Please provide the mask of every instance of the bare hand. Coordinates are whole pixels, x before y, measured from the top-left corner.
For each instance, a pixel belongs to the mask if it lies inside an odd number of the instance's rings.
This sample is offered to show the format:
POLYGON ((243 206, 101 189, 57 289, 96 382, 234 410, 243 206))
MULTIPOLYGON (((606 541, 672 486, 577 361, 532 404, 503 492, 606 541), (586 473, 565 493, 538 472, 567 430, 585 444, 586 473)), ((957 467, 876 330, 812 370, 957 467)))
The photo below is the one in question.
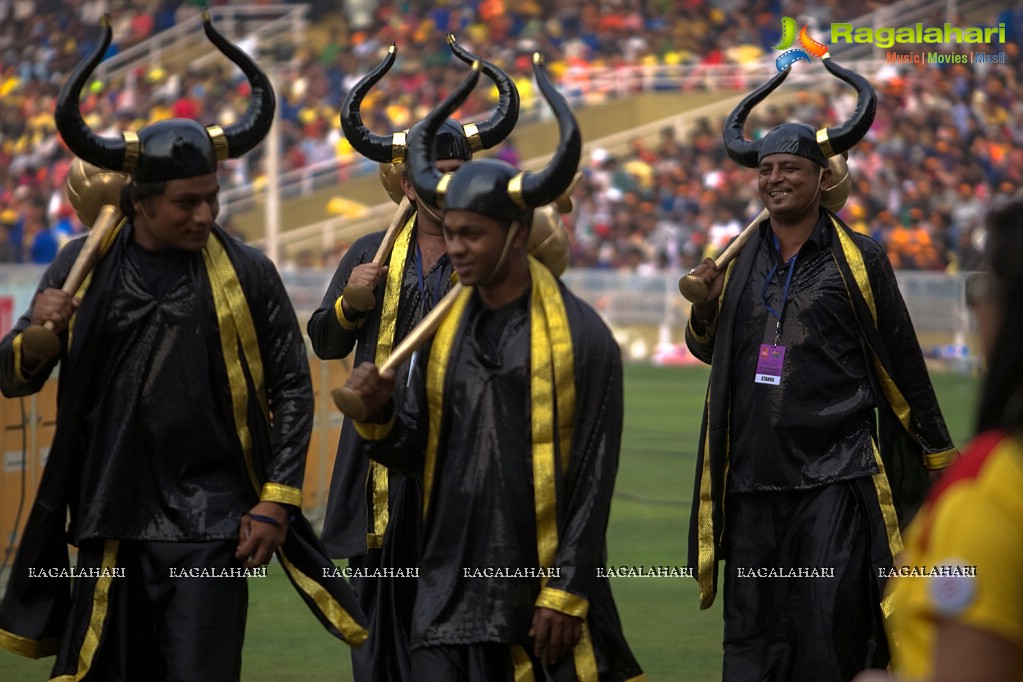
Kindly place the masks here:
POLYGON ((366 361, 354 369, 344 385, 359 396, 372 420, 391 400, 395 384, 395 371, 389 369, 381 373, 375 364, 366 361))
POLYGON ((703 281, 707 288, 708 293, 705 301, 692 306, 694 315, 701 320, 710 319, 716 311, 717 300, 723 289, 724 282, 723 271, 718 270, 714 260, 707 257, 688 274, 703 281))
MULTIPOLYGON (((354 286, 359 287, 364 287, 372 291, 383 281, 386 276, 389 267, 385 265, 380 265, 372 262, 368 262, 357 266, 353 269, 346 284, 346 288, 354 286)), ((342 299, 342 307, 345 314, 350 319, 360 312, 348 305, 348 302, 342 299)))
POLYGON ((581 639, 583 620, 551 609, 539 607, 534 610, 532 626, 528 634, 534 639, 534 655, 549 665, 553 665, 557 660, 566 654, 571 652, 581 639))
POLYGON ((72 316, 79 307, 81 303, 80 299, 76 298, 61 289, 49 288, 37 294, 33 302, 30 320, 33 325, 43 326, 47 322, 52 323, 54 332, 58 334, 66 329, 72 316))
POLYGON ((274 552, 285 540, 288 528, 288 511, 277 502, 258 502, 247 514, 270 517, 278 521, 279 525, 257 520, 248 515, 242 517, 239 529, 239 544, 234 554, 237 559, 244 562, 245 569, 266 565, 270 560, 274 552))

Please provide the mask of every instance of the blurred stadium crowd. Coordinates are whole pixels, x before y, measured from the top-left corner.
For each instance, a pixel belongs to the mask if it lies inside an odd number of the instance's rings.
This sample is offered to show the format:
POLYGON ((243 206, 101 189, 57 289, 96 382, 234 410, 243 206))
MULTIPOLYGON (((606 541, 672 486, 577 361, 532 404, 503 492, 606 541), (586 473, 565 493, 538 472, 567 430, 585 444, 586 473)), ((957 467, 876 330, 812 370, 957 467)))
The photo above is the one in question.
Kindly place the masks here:
MULTIPOLYGON (((355 155, 340 133, 338 112, 345 93, 379 57, 381 49, 392 41, 399 45, 399 64, 372 94, 363 108, 372 130, 397 130, 417 121, 461 79, 464 69, 446 68, 451 57, 442 36, 448 31, 514 76, 525 101, 532 96, 530 54, 542 49, 553 72, 634 64, 722 64, 764 59, 778 39, 780 15, 825 25, 859 16, 873 4, 774 0, 511 0, 349 1, 345 3, 314 0, 310 14, 328 32, 320 50, 307 45, 272 47, 283 84, 278 96, 283 136, 283 171, 355 155)), ((988 17, 984 25, 1006 22, 1005 63, 933 66, 899 65, 883 69, 874 80, 881 100, 873 129, 849 159, 855 189, 842 214, 848 224, 885 244, 896 269, 971 269, 977 265, 982 238, 980 219, 986 205, 1023 187, 1023 69, 1018 46, 1023 29, 1023 8, 988 17)), ((99 17, 112 14, 116 53, 196 13, 198 2, 171 0, 0 0, 0 262, 49 262, 62 244, 82 229, 66 201, 63 186, 71 158, 55 134, 52 117, 54 99, 69 70, 96 44, 99 17)), ((574 234, 572 265, 647 272, 686 269, 718 249, 758 212, 754 175, 726 159, 720 136, 721 120, 702 120, 687 129, 664 128, 655 143, 635 138, 624 153, 593 150, 575 194, 575 211, 565 219, 574 234)), ((133 73, 122 83, 92 82, 82 103, 83 113, 96 130, 109 135, 167 117, 190 117, 205 123, 228 121, 248 103, 245 80, 223 65, 175 74, 157 68, 133 73)), ((786 106, 767 104, 755 111, 746 131, 749 135, 785 120, 841 121, 855 103, 851 89, 848 95, 827 100, 821 93, 805 92, 786 106)), ((258 150, 242 161, 223 164, 223 188, 259 181, 263 172, 258 150)), ((463 110, 478 113, 493 105, 482 87, 463 110)))

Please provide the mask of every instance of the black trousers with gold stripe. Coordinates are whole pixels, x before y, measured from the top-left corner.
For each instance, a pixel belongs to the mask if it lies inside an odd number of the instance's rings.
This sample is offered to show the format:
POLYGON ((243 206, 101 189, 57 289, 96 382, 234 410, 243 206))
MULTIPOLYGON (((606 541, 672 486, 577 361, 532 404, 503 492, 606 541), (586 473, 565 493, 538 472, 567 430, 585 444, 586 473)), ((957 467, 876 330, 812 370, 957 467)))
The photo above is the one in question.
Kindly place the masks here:
POLYGON ((234 557, 236 540, 194 543, 97 540, 85 542, 79 547, 78 571, 95 577, 75 578, 69 620, 52 675, 59 682, 80 681, 125 682, 141 680, 177 682, 227 681, 239 680, 248 595, 245 577, 216 578, 184 577, 192 568, 216 570, 242 567, 234 557))

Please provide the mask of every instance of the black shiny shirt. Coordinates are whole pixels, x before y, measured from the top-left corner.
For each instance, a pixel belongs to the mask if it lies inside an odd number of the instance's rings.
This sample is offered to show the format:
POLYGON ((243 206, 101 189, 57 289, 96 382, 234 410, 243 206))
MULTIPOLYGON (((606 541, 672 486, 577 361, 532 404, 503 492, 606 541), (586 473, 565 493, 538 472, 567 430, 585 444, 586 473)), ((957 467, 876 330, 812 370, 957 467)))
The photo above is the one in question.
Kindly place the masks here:
POLYGON ((854 311, 833 255, 827 216, 823 216, 793 261, 783 264, 767 220, 762 224, 760 238, 749 245, 759 249, 736 309, 735 342, 732 353, 730 491, 743 492, 808 489, 877 473, 872 438, 875 428, 875 403, 854 311), (785 356, 779 385, 754 382, 762 344, 785 346, 785 356), (783 302, 784 285, 793 266, 788 292, 783 302))

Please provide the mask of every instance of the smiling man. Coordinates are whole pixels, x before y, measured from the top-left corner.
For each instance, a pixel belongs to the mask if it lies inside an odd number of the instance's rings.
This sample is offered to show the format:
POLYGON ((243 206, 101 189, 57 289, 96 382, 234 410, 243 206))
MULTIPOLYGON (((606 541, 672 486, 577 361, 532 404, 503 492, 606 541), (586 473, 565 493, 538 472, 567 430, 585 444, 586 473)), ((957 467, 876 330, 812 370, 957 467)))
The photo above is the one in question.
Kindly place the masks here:
POLYGON ((846 152, 869 131, 877 98, 868 81, 825 58, 826 69, 858 89, 858 107, 848 123, 819 131, 802 123, 783 123, 755 142, 745 138, 742 130, 749 112, 788 76, 788 69, 745 98, 726 120, 724 136, 728 152, 737 163, 758 170, 758 192, 770 215, 734 261, 720 272, 709 258, 693 272, 708 285, 709 301, 692 307, 686 345, 712 369, 701 431, 690 531, 689 558, 701 587, 701 608, 708 608, 716 595, 718 560, 726 560, 723 680, 849 680, 858 670, 885 665, 889 656, 883 632, 879 568, 890 567, 902 544, 899 530, 923 499, 932 473, 948 466, 957 455, 943 422, 909 315, 882 245, 852 231, 820 202, 831 180, 827 156, 846 152))
POLYGON ((247 111, 227 129, 178 118, 161 121, 115 139, 96 135, 81 117, 78 95, 111 42, 110 22, 92 54, 75 69, 60 93, 54 119, 64 141, 82 160, 132 176, 121 195, 123 218, 91 276, 73 295, 62 289, 84 240, 71 241, 44 274, 30 309, 0 344, 0 387, 8 397, 37 393, 60 363, 57 426, 46 468, 0 610, 0 646, 33 658, 57 654, 53 677, 80 680, 239 680, 247 607, 247 575, 276 555, 305 600, 330 633, 358 646, 368 636, 348 584, 323 572, 333 566, 301 513, 304 466, 311 431, 313 402, 305 344, 287 294, 271 260, 236 241, 215 224, 218 211, 217 161, 242 156, 258 144, 270 129, 275 103, 270 81, 252 60, 216 32, 204 15, 208 39, 246 73, 253 92, 247 111), (35 570, 67 567, 68 541, 79 549, 73 592, 66 577, 25 579, 35 570), (57 357, 51 357, 26 329, 49 324, 59 340, 57 357))

